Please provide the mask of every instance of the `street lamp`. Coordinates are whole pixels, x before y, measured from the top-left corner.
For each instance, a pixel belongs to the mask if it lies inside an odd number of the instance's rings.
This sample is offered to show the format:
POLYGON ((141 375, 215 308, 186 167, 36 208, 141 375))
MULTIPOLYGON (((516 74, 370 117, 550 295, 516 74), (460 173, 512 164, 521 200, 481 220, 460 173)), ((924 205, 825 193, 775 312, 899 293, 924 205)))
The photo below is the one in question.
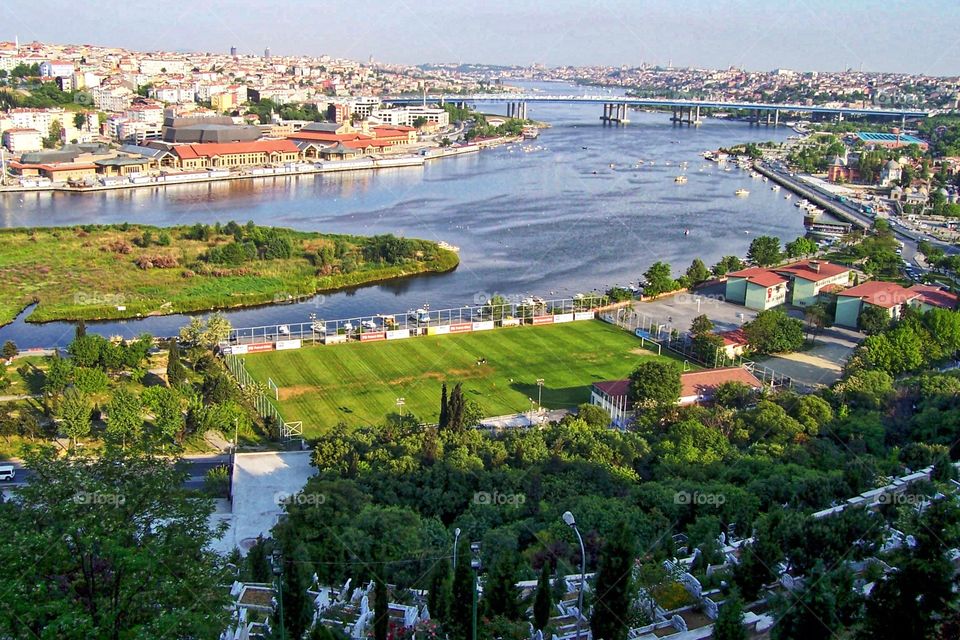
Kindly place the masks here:
POLYGON ((474 573, 473 578, 472 624, 472 640, 477 640, 477 620, 478 586, 478 575, 481 568, 480 549, 480 542, 474 542, 470 544, 472 556, 471 561, 471 567, 474 573))
POLYGON ((455 537, 454 541, 453 554, 453 563, 454 571, 456 571, 457 561, 458 541, 461 533, 461 529, 459 527, 454 530, 455 537))
POLYGON ((280 634, 281 640, 285 640, 285 633, 283 609, 282 580, 283 569, 282 565, 283 557, 280 548, 275 548, 272 553, 272 569, 276 578, 278 594, 280 629, 280 634))
POLYGON ((403 415, 403 407, 405 404, 405 399, 402 397, 398 397, 396 400, 396 406, 398 406, 399 410, 400 417, 404 416, 403 415))
POLYGON ((579 588, 578 593, 578 614, 576 624, 576 640, 580 639, 581 620, 583 613, 583 593, 585 581, 585 552, 583 540, 576 523, 574 515, 569 511, 565 511, 562 516, 564 523, 571 527, 576 534, 580 545, 581 553, 581 571, 579 588))
POLYGON ((542 406, 541 400, 542 396, 542 388, 544 384, 544 380, 545 379, 541 378, 536 379, 536 383, 538 387, 538 402, 537 400, 538 407, 542 406))
POLYGON ((530 410, 528 420, 530 426, 534 425, 533 424, 534 401, 533 399, 528 397, 528 401, 530 402, 530 410))

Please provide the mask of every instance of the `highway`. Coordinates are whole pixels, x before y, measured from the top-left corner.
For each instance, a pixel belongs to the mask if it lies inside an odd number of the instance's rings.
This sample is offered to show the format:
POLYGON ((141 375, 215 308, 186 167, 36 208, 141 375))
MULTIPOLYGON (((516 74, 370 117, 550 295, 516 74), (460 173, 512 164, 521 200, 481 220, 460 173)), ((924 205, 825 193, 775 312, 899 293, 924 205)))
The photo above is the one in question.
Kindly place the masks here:
MULTIPOLYGON (((764 162, 762 168, 774 174, 792 190, 809 199, 811 194, 828 202, 831 208, 856 221, 866 228, 872 228, 874 220, 860 211, 859 205, 849 202, 841 202, 836 199, 835 195, 826 190, 814 185, 799 180, 784 168, 764 162)), ((928 240, 932 245, 941 247, 947 254, 960 253, 960 247, 946 243, 898 224, 890 224, 896 237, 903 241, 903 258, 917 265, 915 258, 918 252, 918 245, 921 240, 928 240)))

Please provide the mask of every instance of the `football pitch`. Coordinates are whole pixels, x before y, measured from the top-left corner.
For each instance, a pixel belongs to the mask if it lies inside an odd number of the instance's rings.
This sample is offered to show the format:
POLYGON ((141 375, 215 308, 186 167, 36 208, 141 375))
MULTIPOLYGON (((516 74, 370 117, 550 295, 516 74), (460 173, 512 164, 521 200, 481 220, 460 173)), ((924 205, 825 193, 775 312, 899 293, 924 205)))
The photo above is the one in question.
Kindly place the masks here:
POLYGON ((322 434, 341 421, 351 426, 382 423, 388 414, 399 412, 396 399, 404 397, 403 413, 412 413, 425 423, 438 420, 442 382, 447 382, 448 392, 460 381, 467 397, 480 405, 486 417, 529 411, 538 394, 536 379, 543 378, 542 405, 548 409, 571 408, 588 401, 592 382, 626 377, 641 361, 659 356, 641 349, 639 339, 599 320, 536 327, 528 326, 458 335, 440 335, 393 341, 310 346, 294 350, 245 355, 246 370, 257 380, 265 384, 269 377, 279 388, 278 408, 286 421, 304 422, 304 436, 322 434))

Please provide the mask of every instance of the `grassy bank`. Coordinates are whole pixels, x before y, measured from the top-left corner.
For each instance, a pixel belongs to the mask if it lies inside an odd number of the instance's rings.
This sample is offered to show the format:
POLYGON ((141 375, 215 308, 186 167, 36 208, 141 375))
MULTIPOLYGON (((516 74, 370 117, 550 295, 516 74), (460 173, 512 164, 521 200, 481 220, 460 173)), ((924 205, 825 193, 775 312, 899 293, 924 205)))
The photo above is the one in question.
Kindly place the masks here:
POLYGON ((28 321, 118 319, 258 305, 420 274, 450 271, 458 266, 458 256, 432 242, 395 238, 391 236, 364 237, 303 232, 230 223, 226 225, 160 228, 141 225, 122 225, 0 230, 0 325, 11 322, 26 305, 38 302, 28 321))
POLYGON ((487 417, 531 410, 530 398, 538 399, 537 378, 543 378, 542 404, 549 409, 570 408, 589 400, 592 382, 626 377, 640 362, 659 356, 640 349, 640 342, 630 334, 598 320, 550 326, 509 328, 461 335, 436 336, 386 342, 321 346, 244 356, 248 372, 263 383, 270 377, 279 387, 278 409, 287 421, 303 420, 305 435, 312 436, 325 432, 341 421, 351 426, 380 423, 386 415, 397 411, 396 398, 405 398, 404 413, 412 413, 422 420, 432 422, 438 418, 442 382, 462 382, 467 398, 477 402, 487 417))

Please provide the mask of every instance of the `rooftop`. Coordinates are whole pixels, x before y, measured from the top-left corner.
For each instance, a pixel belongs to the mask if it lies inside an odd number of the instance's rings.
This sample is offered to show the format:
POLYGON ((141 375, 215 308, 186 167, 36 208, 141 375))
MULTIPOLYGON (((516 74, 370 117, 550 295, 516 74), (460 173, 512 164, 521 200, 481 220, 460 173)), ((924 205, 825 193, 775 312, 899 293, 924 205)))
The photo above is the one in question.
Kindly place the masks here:
POLYGON ((729 277, 745 278, 748 282, 764 287, 770 287, 785 283, 788 281, 776 273, 768 269, 760 267, 749 267, 749 268, 727 274, 729 277))
POLYGON ((906 145, 911 144, 925 144, 922 140, 914 136, 906 134, 880 133, 878 132, 857 132, 857 137, 865 143, 876 142, 899 142, 906 145))
POLYGON ((817 260, 802 260, 774 269, 780 273, 788 273, 802 279, 817 282, 849 272, 850 268, 825 261, 817 260))
POLYGON ((837 295, 845 297, 855 297, 875 306, 890 308, 903 304, 916 297, 918 294, 895 283, 878 281, 869 281, 841 292, 837 295))
POLYGON ((740 382, 752 388, 761 388, 763 384, 752 373, 741 367, 731 367, 727 368, 711 369, 685 373, 681 375, 681 397, 710 397, 718 385, 728 382, 740 382))
POLYGON ((915 284, 908 289, 913 292, 919 295, 920 301, 926 304, 947 309, 957 309, 958 295, 950 292, 939 287, 930 285, 915 284))

